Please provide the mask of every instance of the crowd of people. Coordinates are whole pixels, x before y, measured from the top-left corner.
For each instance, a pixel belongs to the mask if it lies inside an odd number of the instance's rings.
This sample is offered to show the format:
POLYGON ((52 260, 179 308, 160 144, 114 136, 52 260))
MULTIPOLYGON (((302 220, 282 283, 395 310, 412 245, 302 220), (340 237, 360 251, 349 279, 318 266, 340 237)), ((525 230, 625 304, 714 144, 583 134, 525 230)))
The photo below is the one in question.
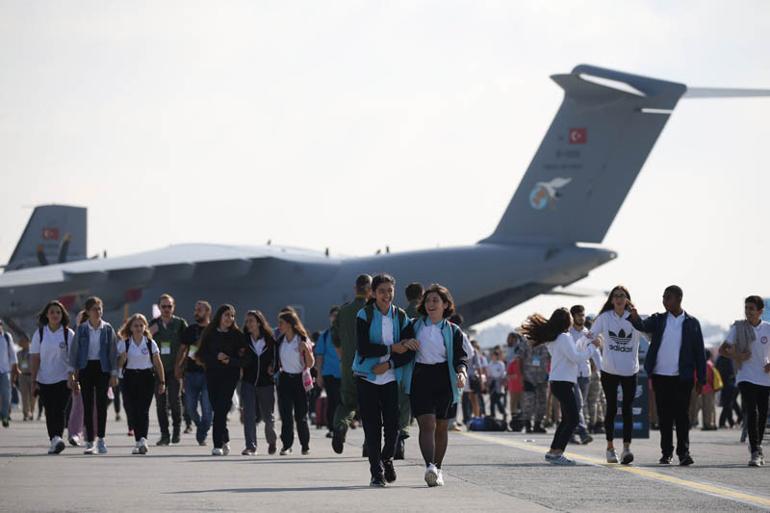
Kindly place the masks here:
POLYGON ((174 297, 164 293, 158 300, 160 315, 150 321, 139 312, 128 317, 117 330, 103 318, 104 306, 98 297, 90 297, 73 321, 61 301, 49 301, 39 314, 38 326, 29 340, 22 338, 19 351, 9 332, 0 330, 8 350, 0 352, 0 420, 9 427, 12 387, 19 391, 24 421, 34 419, 36 399, 44 411, 50 454, 60 454, 68 445, 84 447, 84 454, 108 454, 105 436, 110 400, 119 418, 121 401, 125 411, 128 435, 134 438, 133 454, 147 455, 151 404, 155 400, 160 436, 155 445, 179 444, 182 432, 194 432, 199 446, 207 446, 210 431, 213 457, 231 453, 228 419, 232 411, 239 411, 245 443, 241 455, 254 457, 258 450, 257 426, 262 422, 268 454, 292 454, 296 434, 302 455, 310 454, 310 420, 326 428, 334 453, 343 454, 348 430, 360 424, 364 431, 363 455, 369 460, 370 486, 383 487, 397 479, 394 461, 403 459, 412 424, 416 421, 427 486, 444 486, 442 467, 448 447, 449 430, 490 429, 544 433, 555 425, 552 444, 544 459, 553 465, 574 465, 565 454, 568 443, 589 444, 597 434, 606 437, 606 462, 629 465, 633 462, 634 407, 640 372, 650 378, 650 425, 660 431, 661 465, 671 464, 675 453, 681 466, 694 464, 689 448, 689 432, 702 410, 702 429, 741 426, 749 447, 751 467, 764 465, 762 443, 768 416, 770 385, 770 323, 760 320, 765 306, 758 295, 745 298, 745 319, 733 324, 715 360, 705 346, 699 322, 682 308, 683 292, 677 285, 666 288, 663 297, 664 312, 641 317, 624 286, 615 287, 596 316, 589 318, 583 305, 557 309, 549 317, 533 314, 501 345, 486 353, 464 332, 450 290, 436 283, 426 289, 416 282, 406 287, 407 307, 396 306, 396 279, 386 274, 357 276, 353 301, 330 309, 328 329, 310 334, 293 308, 280 310, 274 327, 260 310, 245 311, 239 326, 236 309, 227 303, 214 308, 205 300, 196 302, 190 324, 176 314, 174 297), (615 448, 616 418, 623 449, 615 448), (722 411, 717 422, 715 397, 718 392, 722 411), (281 423, 280 435, 275 428, 276 402, 281 423), (649 344, 646 355, 639 353, 643 343, 649 344))

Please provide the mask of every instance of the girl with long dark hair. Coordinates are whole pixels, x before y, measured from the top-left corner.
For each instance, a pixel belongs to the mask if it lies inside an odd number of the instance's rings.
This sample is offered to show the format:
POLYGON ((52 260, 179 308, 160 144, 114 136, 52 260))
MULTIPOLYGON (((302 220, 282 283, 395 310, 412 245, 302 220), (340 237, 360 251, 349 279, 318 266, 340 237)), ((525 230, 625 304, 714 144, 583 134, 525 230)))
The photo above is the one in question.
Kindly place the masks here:
MULTIPOLYGON (((454 301, 448 289, 438 284, 433 284, 425 292, 417 309, 419 315, 404 332, 404 339, 416 339, 419 344, 417 350, 405 352, 405 358, 415 360, 415 364, 404 367, 405 388, 410 398, 411 413, 417 420, 419 427, 419 444, 426 467, 425 480, 429 487, 444 485, 442 466, 448 443, 449 414, 451 407, 459 402, 460 393, 467 379, 468 358, 464 346, 464 335, 460 328, 448 320, 455 311, 454 301)), ((375 372, 389 368, 387 363, 377 365, 375 372)))
POLYGON ((576 342, 568 332, 572 322, 568 309, 562 308, 554 311, 550 318, 546 319, 540 314, 529 316, 521 331, 533 347, 545 344, 551 356, 551 367, 549 378, 552 393, 559 401, 561 412, 561 421, 554 435, 550 450, 545 456, 546 461, 556 465, 575 465, 574 461, 565 457, 563 453, 578 422, 577 401, 574 392, 574 387, 577 381, 579 362, 589 359, 602 340, 594 337, 588 345, 589 338, 583 338, 576 342))
POLYGON ((286 309, 279 314, 278 325, 280 336, 277 342, 277 361, 280 372, 278 379, 278 396, 279 410, 282 424, 281 433, 282 448, 279 454, 286 455, 291 453, 294 440, 293 424, 296 423, 297 433, 301 446, 302 454, 307 455, 310 451, 309 443, 310 439, 308 420, 308 393, 303 382, 303 373, 314 366, 315 362, 310 338, 297 313, 292 309, 286 309))
POLYGON ((224 304, 218 308, 211 322, 204 330, 201 336, 200 348, 195 355, 205 367, 208 392, 213 411, 213 456, 225 456, 230 453, 229 434, 227 427, 227 416, 232 406, 232 398, 240 376, 240 358, 245 348, 243 333, 238 326, 235 319, 236 311, 232 305, 224 304))
POLYGON ((38 315, 38 329, 33 333, 30 349, 30 363, 33 392, 37 392, 45 411, 46 425, 50 442, 48 454, 58 454, 63 451, 66 445, 62 438, 65 422, 65 412, 71 389, 76 390, 78 385, 74 377, 74 370, 69 361, 68 349, 76 335, 69 327, 70 319, 66 309, 59 301, 50 301, 38 315))
POLYGON ((274 373, 276 366, 276 344, 272 330, 262 312, 258 310, 251 310, 246 313, 244 324, 245 348, 241 363, 243 370, 241 382, 241 401, 243 412, 245 446, 242 455, 256 455, 257 447, 256 427, 260 417, 265 425, 265 435, 268 445, 268 454, 273 455, 276 451, 277 436, 274 425, 275 387, 274 373))
POLYGON ((630 464, 635 457, 630 449, 633 431, 633 413, 632 406, 636 391, 637 375, 639 371, 639 352, 640 332, 636 330, 628 319, 632 306, 630 293, 626 287, 619 285, 613 288, 591 328, 591 333, 595 335, 601 334, 606 342, 602 350, 601 381, 607 404, 604 427, 607 443, 606 458, 608 463, 630 464), (617 392, 619 385, 622 390, 623 450, 619 461, 614 446, 615 419, 617 412, 617 392))

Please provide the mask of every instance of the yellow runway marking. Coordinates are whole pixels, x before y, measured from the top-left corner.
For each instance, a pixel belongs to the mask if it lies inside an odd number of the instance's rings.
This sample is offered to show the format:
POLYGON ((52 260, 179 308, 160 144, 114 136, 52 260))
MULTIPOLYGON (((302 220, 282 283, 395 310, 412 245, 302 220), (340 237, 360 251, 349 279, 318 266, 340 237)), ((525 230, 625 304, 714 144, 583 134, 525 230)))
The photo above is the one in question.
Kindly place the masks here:
MULTIPOLYGON (((770 508, 770 498, 756 495, 725 487, 685 479, 648 469, 631 466, 608 464, 602 459, 566 452, 567 457, 579 462, 596 466, 600 466, 632 474, 649 479, 667 483, 694 491, 725 499, 732 500, 764 508, 770 508)), ((544 448, 527 443, 468 432, 462 432, 462 436, 482 441, 510 447, 543 455, 545 454, 544 448)), ((746 471, 752 471, 748 467, 746 471)))

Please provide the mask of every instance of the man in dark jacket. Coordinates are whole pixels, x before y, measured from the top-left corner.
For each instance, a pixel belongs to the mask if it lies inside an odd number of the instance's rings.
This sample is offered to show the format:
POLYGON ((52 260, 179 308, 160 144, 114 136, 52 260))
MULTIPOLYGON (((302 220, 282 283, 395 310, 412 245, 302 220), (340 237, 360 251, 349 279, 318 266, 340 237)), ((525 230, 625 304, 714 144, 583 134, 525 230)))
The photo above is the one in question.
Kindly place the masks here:
POLYGON ((693 460, 689 452, 689 406, 693 383, 693 375, 697 376, 696 390, 699 395, 706 380, 706 368, 704 342, 699 321, 685 312, 681 306, 683 295, 682 289, 675 284, 664 289, 663 304, 666 312, 654 314, 646 319, 641 319, 636 309, 632 309, 629 320, 635 328, 650 335, 651 342, 645 362, 645 370, 652 378, 653 387, 658 412, 662 455, 659 464, 670 464, 673 458, 673 426, 676 422, 677 445, 676 450, 681 466, 691 465, 693 460))

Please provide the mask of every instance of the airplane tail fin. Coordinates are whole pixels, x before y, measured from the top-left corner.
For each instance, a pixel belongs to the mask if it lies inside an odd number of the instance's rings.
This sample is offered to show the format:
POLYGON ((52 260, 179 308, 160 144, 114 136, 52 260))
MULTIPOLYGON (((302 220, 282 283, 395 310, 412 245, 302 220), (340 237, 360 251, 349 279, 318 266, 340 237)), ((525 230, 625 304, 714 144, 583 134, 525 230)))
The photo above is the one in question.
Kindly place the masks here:
POLYGON ((564 100, 494 233, 482 242, 503 243, 531 242, 564 243, 584 242, 597 243, 602 241, 673 109, 687 89, 686 85, 580 64, 570 73, 550 77, 564 90, 564 100))
POLYGON ((87 238, 87 208, 61 205, 44 205, 35 208, 17 245, 5 269, 7 271, 19 269, 80 260, 87 258, 86 252, 87 238))

